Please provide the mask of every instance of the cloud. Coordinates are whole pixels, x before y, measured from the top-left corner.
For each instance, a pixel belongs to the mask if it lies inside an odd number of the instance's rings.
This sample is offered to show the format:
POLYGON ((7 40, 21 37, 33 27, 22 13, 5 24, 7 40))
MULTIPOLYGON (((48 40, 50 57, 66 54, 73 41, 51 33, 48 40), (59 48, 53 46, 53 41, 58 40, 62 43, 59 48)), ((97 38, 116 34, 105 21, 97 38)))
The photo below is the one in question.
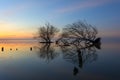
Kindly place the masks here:
POLYGON ((86 9, 99 6, 112 2, 112 0, 86 0, 82 2, 79 2, 75 3, 63 8, 56 10, 56 12, 61 13, 71 12, 74 11, 86 9))

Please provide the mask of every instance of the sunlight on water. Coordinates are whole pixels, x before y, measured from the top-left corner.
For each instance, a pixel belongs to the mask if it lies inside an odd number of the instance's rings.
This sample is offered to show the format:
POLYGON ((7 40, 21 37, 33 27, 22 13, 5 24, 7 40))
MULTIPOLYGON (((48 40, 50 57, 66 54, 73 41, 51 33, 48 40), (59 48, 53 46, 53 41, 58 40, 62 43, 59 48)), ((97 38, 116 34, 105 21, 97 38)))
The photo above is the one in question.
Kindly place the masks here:
POLYGON ((16 44, 12 43, 0 43, 0 53, 1 57, 0 58, 4 58, 2 59, 6 58, 4 59, 11 58, 17 58, 21 56, 22 55, 18 53, 23 53, 30 52, 30 48, 34 45, 30 44, 26 43, 28 44, 25 43, 14 43, 16 44))

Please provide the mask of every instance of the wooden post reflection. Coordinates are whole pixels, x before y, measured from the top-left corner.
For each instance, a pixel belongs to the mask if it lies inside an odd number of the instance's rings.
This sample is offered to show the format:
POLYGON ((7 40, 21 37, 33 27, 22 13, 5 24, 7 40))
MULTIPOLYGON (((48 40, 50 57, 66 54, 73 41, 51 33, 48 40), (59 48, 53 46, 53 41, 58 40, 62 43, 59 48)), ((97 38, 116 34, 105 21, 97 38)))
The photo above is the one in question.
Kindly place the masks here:
POLYGON ((32 51, 32 47, 30 47, 30 51, 32 51))
MULTIPOLYGON (((5 50, 5 48, 3 47, 1 47, 1 51, 4 52, 5 50)), ((14 51, 14 49, 13 48, 9 48, 10 51, 14 51)), ((31 51, 34 49, 31 47, 28 49, 31 51)), ((18 51, 18 48, 15 48, 16 51, 18 51)))
POLYGON ((4 47, 3 48, 2 46, 1 51, 4 51, 4 47))

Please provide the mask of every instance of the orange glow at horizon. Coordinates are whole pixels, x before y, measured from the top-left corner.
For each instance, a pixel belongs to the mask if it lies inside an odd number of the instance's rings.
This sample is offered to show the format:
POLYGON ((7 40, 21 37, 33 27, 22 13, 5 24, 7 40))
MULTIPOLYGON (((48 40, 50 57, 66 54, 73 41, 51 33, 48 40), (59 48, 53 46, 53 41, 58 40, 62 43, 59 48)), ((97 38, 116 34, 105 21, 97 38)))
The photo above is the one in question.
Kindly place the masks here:
POLYGON ((0 28, 1 26, 0 33, 0 39, 17 39, 26 38, 24 39, 29 38, 33 38, 34 36, 33 35, 35 31, 32 29, 26 26, 23 26, 23 24, 18 24, 11 22, 2 21, 1 23, 0 21, 0 28))
POLYGON ((12 33, 12 32, 8 33, 0 33, 0 39, 14 39, 27 38, 33 38, 33 35, 29 33, 25 33, 15 32, 12 33))
MULTIPOLYGON (((0 39, 28 39, 26 38, 30 39, 28 38, 33 38, 34 36, 32 32, 19 32, 21 31, 17 32, 18 31, 14 32, 0 32, 0 39)), ((104 31, 100 31, 98 34, 98 36, 103 37, 120 37, 119 35, 119 31, 117 30, 115 31, 108 31, 110 32, 104 31)), ((58 38, 60 34, 61 33, 57 33, 55 37, 58 38)))

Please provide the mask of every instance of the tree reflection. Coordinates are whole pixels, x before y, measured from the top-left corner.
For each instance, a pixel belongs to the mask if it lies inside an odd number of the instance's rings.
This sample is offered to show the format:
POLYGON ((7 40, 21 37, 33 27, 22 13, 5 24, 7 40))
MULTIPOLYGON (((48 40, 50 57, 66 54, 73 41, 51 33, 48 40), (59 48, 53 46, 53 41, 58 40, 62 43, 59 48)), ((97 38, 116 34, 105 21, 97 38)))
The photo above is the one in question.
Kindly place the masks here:
POLYGON ((38 52, 37 52, 40 58, 44 59, 48 62, 52 60, 59 55, 57 53, 55 50, 55 49, 52 44, 48 43, 40 43, 40 45, 35 47, 38 49, 38 52))
POLYGON ((61 49, 63 54, 63 58, 67 61, 73 63, 75 65, 73 71, 73 75, 77 75, 78 71, 79 73, 79 68, 82 68, 83 67, 85 63, 90 62, 92 62, 96 60, 97 58, 96 49, 100 49, 100 44, 96 44, 98 43, 94 44, 87 44, 83 46, 69 45, 71 46, 61 46, 61 49))
MULTIPOLYGON (((73 75, 77 75, 79 73, 79 69, 81 69, 84 65, 84 64, 88 62, 92 62, 96 60, 97 58, 96 49, 101 49, 100 44, 101 46, 101 38, 99 37, 97 37, 98 32, 97 28, 85 22, 80 21, 70 24, 66 25, 63 29, 60 35, 59 37, 58 35, 58 39, 55 42, 57 46, 59 46, 62 51, 63 55, 63 59, 74 64, 75 65, 73 71, 73 75)), ((48 25, 45 26, 47 27, 41 27, 39 30, 39 37, 43 39, 43 42, 42 42, 40 47, 36 47, 39 49, 39 57, 48 61, 50 61, 54 59, 56 56, 57 58, 58 52, 55 52, 55 48, 51 45, 52 43, 51 41, 54 36, 56 32, 58 32, 57 28, 53 27, 53 26, 48 24, 48 25), (44 44, 42 44, 42 43, 46 43, 44 44)))

